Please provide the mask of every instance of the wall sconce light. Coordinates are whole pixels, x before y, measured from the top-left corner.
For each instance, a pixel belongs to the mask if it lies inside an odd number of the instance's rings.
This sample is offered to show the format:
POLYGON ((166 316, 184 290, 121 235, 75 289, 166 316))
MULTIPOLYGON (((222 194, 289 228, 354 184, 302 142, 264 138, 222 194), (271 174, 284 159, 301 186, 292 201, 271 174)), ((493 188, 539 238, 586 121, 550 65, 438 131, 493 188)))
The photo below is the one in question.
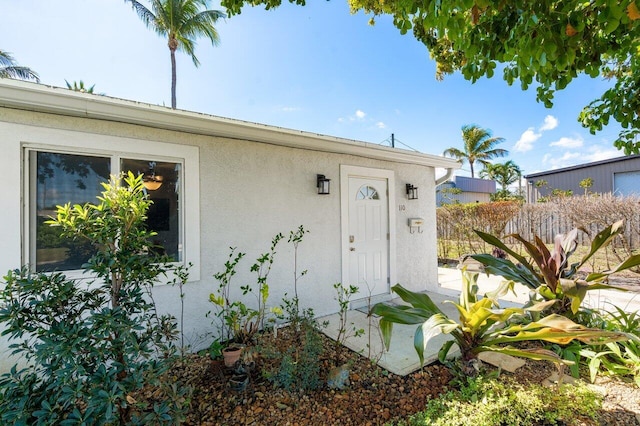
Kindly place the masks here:
POLYGON ((155 168, 156 162, 149 162, 149 171, 143 175, 143 184, 146 189, 150 191, 154 191, 158 189, 162 186, 163 180, 163 176, 155 174, 155 168))
POLYGON ((331 194, 330 193, 330 179, 326 179, 325 175, 318 174, 317 177, 317 186, 318 194, 323 195, 331 194))
POLYGON ((407 198, 410 200, 414 200, 418 199, 418 188, 416 187, 411 184, 406 184, 406 190, 407 198))

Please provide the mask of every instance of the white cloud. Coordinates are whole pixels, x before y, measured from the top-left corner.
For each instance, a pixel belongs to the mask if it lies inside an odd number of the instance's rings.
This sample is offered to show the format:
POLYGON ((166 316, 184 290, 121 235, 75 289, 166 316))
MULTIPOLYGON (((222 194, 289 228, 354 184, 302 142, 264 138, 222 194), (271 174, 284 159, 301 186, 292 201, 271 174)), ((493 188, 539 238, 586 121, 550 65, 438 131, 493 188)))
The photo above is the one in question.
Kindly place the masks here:
POLYGON ((541 137, 541 133, 535 133, 534 127, 531 127, 524 132, 523 132, 520 138, 516 143, 514 147, 514 151, 519 152, 525 152, 529 151, 533 149, 533 143, 541 137))
POLYGON ((544 120, 544 121, 543 125, 539 128, 540 133, 541 132, 554 129, 558 126, 558 119, 551 115, 547 115, 544 120))
POLYGON ((598 146, 593 146, 589 148, 589 153, 585 155, 585 162, 592 162, 604 160, 621 156, 623 154, 619 150, 612 148, 603 149, 598 146))
POLYGON ((621 156, 621 152, 612 148, 595 145, 579 151, 581 152, 569 151, 566 152, 560 157, 550 154, 545 154, 542 160, 543 164, 547 164, 549 169, 555 169, 604 160, 621 156))
POLYGON ((360 109, 357 109, 353 114, 346 117, 340 117, 336 120, 340 123, 357 123, 364 124, 370 128, 383 129, 387 129, 387 125, 382 121, 377 121, 374 117, 370 117, 367 113, 360 109))
POLYGON ((367 114, 363 111, 359 109, 357 109, 354 114, 347 117, 342 117, 338 118, 338 121, 342 123, 343 122, 350 121, 348 122, 364 121, 367 114))
POLYGON ((561 137, 560 139, 549 144, 549 146, 555 146, 563 148, 581 148, 584 144, 584 140, 579 136, 571 138, 572 137, 561 137))
POLYGON ((536 131, 535 127, 530 127, 525 131, 522 134, 514 147, 514 152, 526 152, 531 151, 534 147, 534 142, 541 138, 543 132, 557 128, 559 122, 557 118, 551 115, 547 115, 544 119, 543 123, 536 131))
POLYGON ((555 156, 551 156, 545 157, 545 163, 549 164, 549 168, 553 170, 554 169, 563 168, 582 163, 581 158, 582 154, 575 152, 565 152, 563 156, 559 157, 555 156))

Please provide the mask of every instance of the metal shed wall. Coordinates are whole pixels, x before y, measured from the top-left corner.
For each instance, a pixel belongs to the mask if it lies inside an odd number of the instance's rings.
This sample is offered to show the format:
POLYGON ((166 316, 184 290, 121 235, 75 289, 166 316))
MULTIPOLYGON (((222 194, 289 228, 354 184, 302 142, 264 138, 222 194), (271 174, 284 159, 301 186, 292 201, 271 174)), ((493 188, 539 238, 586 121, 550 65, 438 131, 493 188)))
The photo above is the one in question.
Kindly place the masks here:
MULTIPOLYGON (((593 185, 588 191, 592 193, 604 193, 615 192, 614 181, 614 174, 616 173, 640 171, 640 155, 623 157, 591 163, 545 172, 537 173, 525 176, 528 184, 527 198, 529 202, 534 202, 540 197, 548 196, 554 189, 569 190, 573 191, 574 195, 584 194, 584 189, 579 186, 580 182, 584 179, 589 178, 593 178, 593 185), (542 187, 536 187, 536 182, 542 180, 547 181, 546 185, 542 187)), ((638 185, 640 188, 640 181, 638 185)))

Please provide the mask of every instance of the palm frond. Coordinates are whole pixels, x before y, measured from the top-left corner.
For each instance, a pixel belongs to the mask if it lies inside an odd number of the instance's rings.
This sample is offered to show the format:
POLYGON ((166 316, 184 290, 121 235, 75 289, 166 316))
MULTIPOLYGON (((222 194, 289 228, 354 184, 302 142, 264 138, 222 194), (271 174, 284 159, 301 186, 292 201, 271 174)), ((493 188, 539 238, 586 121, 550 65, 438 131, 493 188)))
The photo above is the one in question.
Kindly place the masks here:
POLYGON ((38 82, 40 81, 39 76, 36 72, 27 67, 19 66, 8 66, 0 68, 0 78, 8 78, 26 80, 32 80, 38 82))
MULTIPOLYGON (((131 3, 132 9, 136 12, 140 19, 144 22, 147 27, 156 27, 157 18, 156 15, 143 4, 135 0, 123 0, 126 2, 131 3)), ((156 0, 153 4, 158 3, 156 0)))

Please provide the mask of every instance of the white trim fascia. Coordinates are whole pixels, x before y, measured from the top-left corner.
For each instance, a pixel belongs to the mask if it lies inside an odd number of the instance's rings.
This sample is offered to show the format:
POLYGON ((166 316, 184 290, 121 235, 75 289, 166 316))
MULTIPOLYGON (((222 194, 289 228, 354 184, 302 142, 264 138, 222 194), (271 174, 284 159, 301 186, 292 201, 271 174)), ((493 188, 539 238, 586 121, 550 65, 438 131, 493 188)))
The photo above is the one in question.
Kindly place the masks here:
POLYGON ((395 204, 395 173, 391 170, 380 169, 365 167, 346 165, 340 165, 340 187, 341 209, 341 234, 342 266, 342 283, 352 285, 348 283, 349 275, 349 243, 348 239, 349 231, 349 177, 378 178, 387 180, 387 188, 389 247, 388 257, 389 277, 389 295, 391 291, 390 287, 396 283, 396 258, 397 254, 396 245, 396 213, 393 207, 395 204))
POLYGON ((246 140, 309 150, 358 156, 373 159, 434 167, 459 169, 461 165, 455 160, 444 157, 382 146, 375 144, 266 125, 225 118, 132 101, 78 92, 64 88, 58 88, 29 82, 7 79, 1 79, 0 84, 0 107, 118 122, 196 134, 246 140))

